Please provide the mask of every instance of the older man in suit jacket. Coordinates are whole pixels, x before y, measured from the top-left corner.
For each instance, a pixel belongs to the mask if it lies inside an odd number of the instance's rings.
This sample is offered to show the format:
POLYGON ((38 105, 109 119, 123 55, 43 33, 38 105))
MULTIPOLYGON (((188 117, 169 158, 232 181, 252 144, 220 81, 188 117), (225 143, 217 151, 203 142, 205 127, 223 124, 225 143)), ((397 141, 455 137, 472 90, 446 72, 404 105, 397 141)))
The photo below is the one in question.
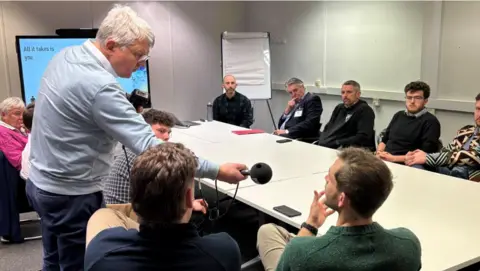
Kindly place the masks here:
POLYGON ((292 78, 285 83, 288 92, 292 99, 288 102, 284 112, 280 118, 278 125, 280 128, 273 133, 279 135, 295 139, 304 138, 313 138, 318 137, 320 126, 320 118, 323 111, 322 103, 319 96, 309 93, 305 93, 305 89, 303 81, 297 78, 292 78))

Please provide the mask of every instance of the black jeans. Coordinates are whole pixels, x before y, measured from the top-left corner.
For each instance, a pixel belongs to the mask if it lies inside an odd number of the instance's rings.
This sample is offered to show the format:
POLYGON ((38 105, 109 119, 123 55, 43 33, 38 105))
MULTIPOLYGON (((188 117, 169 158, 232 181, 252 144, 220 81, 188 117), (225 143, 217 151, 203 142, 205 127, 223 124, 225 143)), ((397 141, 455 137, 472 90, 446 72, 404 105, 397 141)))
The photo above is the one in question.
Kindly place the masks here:
POLYGON ((87 223, 92 214, 99 209, 105 206, 103 199, 102 191, 91 194, 75 196, 60 195, 48 192, 38 188, 31 181, 27 181, 26 187, 26 191, 29 202, 41 218, 42 236, 44 255, 43 270, 66 270, 64 271, 72 270, 76 271, 84 269, 84 261, 87 223))

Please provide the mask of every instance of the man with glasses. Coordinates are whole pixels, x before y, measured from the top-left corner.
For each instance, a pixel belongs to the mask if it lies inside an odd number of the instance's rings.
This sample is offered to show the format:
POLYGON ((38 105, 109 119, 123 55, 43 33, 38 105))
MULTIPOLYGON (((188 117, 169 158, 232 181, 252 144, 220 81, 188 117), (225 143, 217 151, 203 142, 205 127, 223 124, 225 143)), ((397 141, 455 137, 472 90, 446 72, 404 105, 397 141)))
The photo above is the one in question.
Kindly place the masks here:
MULTIPOLYGON (((137 156, 132 150, 122 145, 122 154, 119 154, 115 159, 110 172, 105 181, 105 185, 103 193, 105 202, 109 205, 114 204, 126 204, 131 202, 129 193, 130 189, 130 169, 132 168, 133 162, 137 156)), ((175 124, 175 118, 169 113, 153 109, 151 109, 141 113, 146 123, 150 125, 156 137, 166 142, 170 139, 171 129, 175 124)))
MULTIPOLYGON (((95 39, 86 41, 82 45, 69 47, 57 53, 50 61, 41 78, 33 121, 31 153, 31 167, 26 189, 29 202, 42 219, 43 270, 83 270, 83 262, 85 251, 86 227, 89 219, 94 212, 104 206, 102 188, 104 179, 110 171, 115 145, 119 142, 137 154, 164 142, 155 136, 151 128, 127 100, 117 78, 129 78, 133 72, 143 66, 155 42, 155 35, 149 24, 128 6, 116 5, 108 13, 99 26, 95 39)), ((247 178, 240 171, 248 168, 245 165, 234 163, 217 164, 198 156, 198 166, 195 176, 201 178, 215 179, 235 184, 247 178)))
POLYGON ((409 151, 413 151, 417 149, 430 153, 438 151, 440 145, 439 141, 440 133, 440 124, 437 118, 432 114, 428 112, 426 107, 430 93, 430 89, 429 85, 421 81, 416 81, 410 83, 405 86, 406 110, 399 111, 393 117, 390 123, 386 129, 382 140, 377 149, 377 156, 384 160, 397 163, 405 163, 406 155, 409 151))
POLYGON ((440 150, 432 152, 428 152, 418 149, 407 153, 405 160, 406 165, 429 170, 442 174, 473 181, 480 182, 480 96, 480 92, 475 99, 474 124, 464 126, 458 130, 455 137, 450 143, 440 150))

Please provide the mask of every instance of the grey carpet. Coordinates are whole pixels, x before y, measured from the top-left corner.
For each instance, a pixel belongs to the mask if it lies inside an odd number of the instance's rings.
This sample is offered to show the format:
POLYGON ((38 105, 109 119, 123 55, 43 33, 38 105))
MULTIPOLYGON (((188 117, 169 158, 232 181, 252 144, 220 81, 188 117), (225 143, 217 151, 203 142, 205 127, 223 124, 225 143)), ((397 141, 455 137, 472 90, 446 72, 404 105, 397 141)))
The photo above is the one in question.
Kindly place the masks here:
MULTIPOLYGON (((6 244, 0 243, 0 271, 39 271, 42 267, 42 240, 32 240, 19 244, 6 244)), ((23 237, 33 236, 37 236, 41 234, 40 226, 38 222, 26 223, 21 225, 21 229, 23 237)), ((21 219, 33 219, 39 217, 34 213, 21 214, 21 219)))

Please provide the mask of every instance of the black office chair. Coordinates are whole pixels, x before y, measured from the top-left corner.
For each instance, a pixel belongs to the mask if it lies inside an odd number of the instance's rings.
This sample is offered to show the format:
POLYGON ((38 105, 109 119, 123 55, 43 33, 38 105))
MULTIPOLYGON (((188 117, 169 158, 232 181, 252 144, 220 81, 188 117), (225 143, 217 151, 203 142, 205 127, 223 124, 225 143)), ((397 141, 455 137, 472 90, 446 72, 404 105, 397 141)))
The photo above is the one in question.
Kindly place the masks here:
POLYGON ((307 143, 311 143, 313 144, 317 142, 320 136, 322 124, 321 122, 320 124, 317 136, 316 137, 312 137, 298 138, 296 140, 307 143))
POLYGON ((0 152, 0 236, 2 236, 1 242, 18 243, 27 240, 33 240, 40 239, 42 236, 22 237, 20 225, 24 223, 36 222, 41 219, 34 219, 20 220, 20 214, 23 213, 32 212, 33 210, 29 204, 26 196, 25 187, 25 181, 21 178, 18 170, 12 166, 3 153, 4 152, 0 152))

